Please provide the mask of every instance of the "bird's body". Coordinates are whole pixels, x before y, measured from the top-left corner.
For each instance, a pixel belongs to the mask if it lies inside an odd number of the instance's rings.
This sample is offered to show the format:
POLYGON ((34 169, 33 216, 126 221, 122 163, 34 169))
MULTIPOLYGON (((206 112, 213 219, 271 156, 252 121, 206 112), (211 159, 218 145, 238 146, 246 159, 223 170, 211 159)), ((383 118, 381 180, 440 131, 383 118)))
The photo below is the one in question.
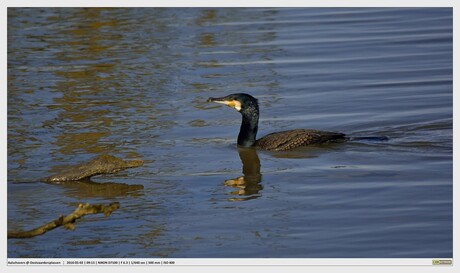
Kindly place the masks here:
POLYGON ((276 151, 281 151, 290 150, 297 147, 326 143, 336 142, 341 141, 345 139, 345 135, 341 133, 322 131, 310 129, 296 129, 292 130, 276 132, 267 135, 257 140, 254 147, 259 147, 265 150, 276 151))
POLYGON ((345 134, 340 133, 307 129, 297 129, 272 133, 265 136, 257 140, 256 137, 258 129, 259 109, 257 99, 256 99, 250 95, 242 93, 238 93, 219 98, 209 98, 207 102, 215 102, 227 105, 235 109, 242 114, 242 121, 237 143, 239 146, 248 147, 256 147, 264 150, 277 151, 281 151, 290 150, 297 147, 334 142, 339 142, 345 140, 345 134))

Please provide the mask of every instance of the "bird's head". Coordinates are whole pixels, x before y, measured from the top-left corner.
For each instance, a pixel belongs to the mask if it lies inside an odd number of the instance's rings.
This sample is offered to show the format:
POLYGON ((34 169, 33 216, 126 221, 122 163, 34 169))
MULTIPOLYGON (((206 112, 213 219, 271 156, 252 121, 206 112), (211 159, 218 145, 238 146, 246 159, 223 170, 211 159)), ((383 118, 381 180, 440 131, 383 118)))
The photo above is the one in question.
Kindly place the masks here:
POLYGON ((252 111, 256 109, 258 113, 258 103, 257 99, 248 94, 242 93, 234 93, 236 94, 231 94, 224 97, 216 98, 212 98, 212 97, 207 100, 207 102, 214 102, 224 104, 234 109, 243 114, 247 111, 252 111))

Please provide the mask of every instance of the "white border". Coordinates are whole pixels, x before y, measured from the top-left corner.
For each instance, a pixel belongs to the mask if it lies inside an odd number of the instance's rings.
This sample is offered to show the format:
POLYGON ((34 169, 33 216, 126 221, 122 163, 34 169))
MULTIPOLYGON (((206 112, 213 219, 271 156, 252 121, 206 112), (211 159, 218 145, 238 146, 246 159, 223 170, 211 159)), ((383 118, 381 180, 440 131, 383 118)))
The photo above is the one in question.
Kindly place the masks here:
POLYGON ((341 0, 287 0, 283 1, 265 0, 195 0, 191 1, 181 0, 170 0, 166 1, 150 0, 113 0, 109 1, 95 0, 42 0, 38 1, 28 0, 6 0, 6 5, 12 7, 104 7, 268 7, 359 7, 452 7, 455 0, 387 0, 373 0, 363 1, 351 0, 347 1, 341 0))
MULTIPOLYGON (((2 146, 3 152, 1 174, 3 179, 0 192, 3 203, 0 210, 0 215, 6 224, 7 202, 7 189, 6 185, 7 177, 7 145, 6 141, 7 135, 7 74, 6 70, 7 56, 7 7, 108 7, 120 6, 125 7, 265 7, 269 6, 280 7, 453 7, 454 41, 453 51, 454 77, 453 89, 454 93, 454 150, 453 181, 459 181, 457 160, 458 150, 456 143, 457 131, 459 125, 456 107, 457 103, 456 87, 458 58, 456 47, 459 43, 458 38, 458 5, 456 0, 372 0, 363 1, 357 0, 296 0, 275 1, 253 0, 230 0, 226 1, 218 0, 198 0, 188 1, 184 0, 152 1, 145 0, 114 1, 92 0, 39 0, 5 0, 0 2, 0 35, 5 38, 1 42, 2 78, 2 95, 1 120, 4 130, 1 131, 3 141, 2 146)), ((264 273, 284 271, 295 272, 304 272, 309 269, 318 272, 379 272, 386 272, 390 270, 395 270, 407 272, 455 272, 455 261, 459 257, 458 250, 459 240, 455 231, 458 227, 458 186, 454 183, 453 188, 454 206, 453 210, 454 220, 454 240, 453 244, 454 262, 452 266, 423 266, 432 264, 432 259, 168 259, 27 259, 6 259, 7 251, 6 235, 0 250, 1 257, 0 268, 1 272, 22 272, 26 271, 47 272, 52 266, 30 265, 31 261, 41 262, 52 261, 62 262, 62 266, 58 270, 64 270, 70 272, 93 271, 99 269, 107 270, 106 266, 72 266, 66 265, 70 260, 87 262, 102 261, 123 261, 130 262, 146 261, 175 262, 174 271, 188 272, 197 269, 197 265, 208 265, 200 268, 200 272, 231 271, 245 269, 249 269, 253 272, 262 269, 264 273), (7 265, 8 261, 28 261, 30 266, 7 265), (245 267, 225 267, 221 265, 245 265, 245 267), (277 266, 291 265, 282 269, 277 266)), ((114 272, 126 272, 126 266, 111 266, 110 270, 114 272)), ((167 271, 171 273, 171 265, 163 265, 154 269, 161 272, 167 271)), ((131 264, 138 271, 143 270, 151 272, 152 268, 148 266, 138 266, 131 264)), ((7 230, 6 225, 0 225, 1 234, 6 234, 7 230)))

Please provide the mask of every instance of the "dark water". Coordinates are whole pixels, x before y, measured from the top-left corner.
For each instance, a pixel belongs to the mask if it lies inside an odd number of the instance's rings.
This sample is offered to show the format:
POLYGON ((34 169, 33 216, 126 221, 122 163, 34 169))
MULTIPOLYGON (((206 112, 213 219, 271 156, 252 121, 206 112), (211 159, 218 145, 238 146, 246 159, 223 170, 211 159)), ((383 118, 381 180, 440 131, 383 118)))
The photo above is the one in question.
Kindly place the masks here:
POLYGON ((242 257, 411 258, 452 257, 452 8, 378 8, 210 9, 140 8, 136 9, 8 8, 8 230, 32 228, 73 210, 79 202, 99 203, 120 202, 121 208, 108 218, 97 215, 84 217, 73 232, 61 228, 28 240, 8 240, 8 257, 242 257), (344 132, 352 136, 388 136, 390 141, 359 141, 301 149, 291 152, 276 153, 237 149, 235 144, 241 116, 232 109, 204 102, 209 98, 236 92, 250 93, 259 99, 261 111, 259 135, 292 128, 311 128, 344 132), (145 160, 144 166, 92 179, 98 184, 77 183, 64 185, 32 183, 69 165, 80 163, 105 153, 125 158, 145 160))

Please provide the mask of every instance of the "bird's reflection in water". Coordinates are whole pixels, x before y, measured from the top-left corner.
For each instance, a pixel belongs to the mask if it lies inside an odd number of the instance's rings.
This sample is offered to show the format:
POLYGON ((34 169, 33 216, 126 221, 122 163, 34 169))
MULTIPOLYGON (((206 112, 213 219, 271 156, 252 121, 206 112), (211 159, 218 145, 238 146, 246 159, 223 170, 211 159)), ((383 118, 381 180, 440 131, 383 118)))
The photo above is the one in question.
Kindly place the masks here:
POLYGON ((144 187, 143 185, 131 185, 123 183, 119 183, 109 182, 103 183, 95 182, 89 179, 84 180, 64 182, 60 183, 66 190, 65 194, 72 197, 81 198, 93 198, 98 197, 111 198, 109 197, 135 196, 141 195, 144 187))
POLYGON ((259 193, 264 187, 260 184, 262 176, 260 170, 261 165, 256 149, 252 148, 238 148, 239 155, 242 163, 242 168, 243 176, 232 179, 225 180, 225 185, 231 187, 235 188, 236 190, 231 192, 232 195, 236 195, 239 197, 233 197, 228 200, 235 201, 244 201, 257 198, 261 195, 259 193))

